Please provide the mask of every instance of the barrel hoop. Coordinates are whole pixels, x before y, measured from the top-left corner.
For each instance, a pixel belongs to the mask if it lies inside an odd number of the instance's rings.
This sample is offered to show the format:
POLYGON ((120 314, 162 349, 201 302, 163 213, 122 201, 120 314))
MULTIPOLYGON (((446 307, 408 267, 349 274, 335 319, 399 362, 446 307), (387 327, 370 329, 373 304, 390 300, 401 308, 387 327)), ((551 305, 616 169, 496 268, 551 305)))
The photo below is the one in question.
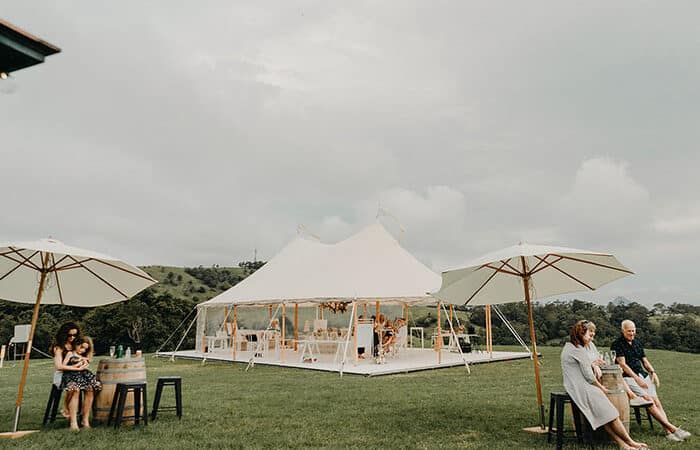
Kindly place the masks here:
MULTIPOLYGON (((95 407, 93 408, 97 411, 104 412, 110 412, 111 410, 111 406, 109 407, 95 407)), ((134 405, 125 405, 124 408, 124 410, 132 410, 134 409, 134 405)))
POLYGON ((142 366, 137 368, 123 369, 98 369, 98 372, 103 374, 106 373, 124 373, 141 371, 145 371, 145 368, 142 366))
POLYGON ((101 380, 102 384, 105 385, 115 385, 121 383, 145 383, 147 379, 143 378, 145 379, 132 379, 124 380, 126 379, 118 380, 101 380))
POLYGON ((621 394, 625 393, 625 390, 623 389, 608 389, 609 394, 621 394))

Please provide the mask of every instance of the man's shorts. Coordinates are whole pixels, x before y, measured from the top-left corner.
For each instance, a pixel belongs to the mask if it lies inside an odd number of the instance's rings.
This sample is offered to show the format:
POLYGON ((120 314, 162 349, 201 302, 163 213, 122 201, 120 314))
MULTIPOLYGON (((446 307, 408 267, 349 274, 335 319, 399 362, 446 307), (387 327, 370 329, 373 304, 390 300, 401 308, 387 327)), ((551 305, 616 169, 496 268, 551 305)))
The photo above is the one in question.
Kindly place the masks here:
POLYGON ((648 386, 648 388, 641 388, 637 383, 634 378, 628 377, 624 377, 624 380, 628 385, 634 394, 638 396, 643 396, 647 395, 651 397, 657 397, 656 387, 649 375, 646 377, 642 377, 640 376, 648 386))

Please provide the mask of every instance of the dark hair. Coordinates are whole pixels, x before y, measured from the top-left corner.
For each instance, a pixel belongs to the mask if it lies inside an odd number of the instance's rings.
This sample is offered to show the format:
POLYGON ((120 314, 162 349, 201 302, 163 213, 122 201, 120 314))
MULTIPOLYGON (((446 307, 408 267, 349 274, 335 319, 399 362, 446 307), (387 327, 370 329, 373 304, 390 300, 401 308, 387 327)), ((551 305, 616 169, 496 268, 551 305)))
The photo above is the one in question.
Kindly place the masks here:
POLYGON ((571 343, 578 347, 582 347, 585 346, 585 341, 584 343, 583 337, 586 333, 588 329, 588 320, 581 320, 576 322, 572 328, 570 334, 570 339, 571 343))
POLYGON ((75 322, 70 321, 65 323, 60 327, 55 336, 52 346, 52 351, 56 347, 64 348, 69 339, 69 331, 74 329, 77 330, 78 334, 76 337, 76 341, 81 333, 80 326, 75 322))

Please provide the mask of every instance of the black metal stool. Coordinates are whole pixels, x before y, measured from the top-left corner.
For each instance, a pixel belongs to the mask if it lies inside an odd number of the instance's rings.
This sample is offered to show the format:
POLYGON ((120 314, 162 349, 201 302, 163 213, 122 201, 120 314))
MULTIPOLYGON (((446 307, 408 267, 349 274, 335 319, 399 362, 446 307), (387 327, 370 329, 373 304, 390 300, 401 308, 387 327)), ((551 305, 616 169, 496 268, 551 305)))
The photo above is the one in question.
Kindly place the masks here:
POLYGON ((580 444, 584 442, 583 438, 585 433, 585 441, 593 447, 592 442, 593 442, 589 427, 585 418, 570 397, 567 392, 551 392, 550 397, 549 424, 547 434, 547 443, 551 442, 551 436, 556 433, 556 446, 557 450, 561 449, 563 445, 564 432, 564 410, 567 403, 571 404, 574 421, 574 429, 575 437, 580 444), (554 414, 556 413, 556 431, 553 430, 554 414))
POLYGON ((634 412, 637 424, 640 426, 642 425, 642 421, 640 412, 640 408, 645 408, 648 421, 652 430, 653 430, 653 422, 651 414, 649 410, 653 405, 653 403, 648 403, 650 404, 634 405, 630 404, 630 407, 634 409, 634 412))
POLYGON ((158 377, 157 385, 151 416, 151 420, 155 420, 158 411, 169 410, 175 410, 178 418, 181 419, 182 415, 182 402, 181 381, 181 377, 177 376, 173 376, 169 377, 158 377), (170 385, 174 386, 176 405, 174 406, 160 406, 161 395, 164 386, 168 386, 170 385))
POLYGON ((147 386, 145 382, 135 382, 131 383, 117 383, 110 411, 107 426, 111 424, 113 418, 115 418, 115 429, 119 427, 124 418, 123 414, 126 398, 129 392, 133 392, 134 402, 134 415, 125 417, 130 419, 133 418, 135 426, 139 426, 139 422, 142 417, 144 425, 148 425, 147 399, 147 386), (143 400, 143 412, 140 411, 143 400), (116 418, 114 416, 116 412, 116 418))
MULTIPOLYGON (((49 423, 53 423, 56 418, 58 408, 60 404, 63 391, 54 384, 52 382, 51 390, 43 419, 43 426, 45 426, 49 423)), ((79 403, 77 416, 79 423, 82 419, 83 391, 79 391, 79 403)))

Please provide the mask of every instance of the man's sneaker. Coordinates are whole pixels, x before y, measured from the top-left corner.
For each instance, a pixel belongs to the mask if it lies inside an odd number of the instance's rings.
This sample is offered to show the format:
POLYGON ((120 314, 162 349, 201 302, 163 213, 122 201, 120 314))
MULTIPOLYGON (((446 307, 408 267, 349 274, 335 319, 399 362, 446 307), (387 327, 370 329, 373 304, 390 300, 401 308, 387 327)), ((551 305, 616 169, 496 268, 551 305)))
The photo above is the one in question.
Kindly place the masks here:
POLYGON ((677 436, 675 432, 674 433, 670 433, 666 434, 666 439, 673 442, 681 442, 684 440, 677 436))
POLYGON ((674 434, 679 438, 682 440, 684 440, 690 437, 691 435, 692 434, 680 428, 676 428, 678 429, 672 434, 674 434))

